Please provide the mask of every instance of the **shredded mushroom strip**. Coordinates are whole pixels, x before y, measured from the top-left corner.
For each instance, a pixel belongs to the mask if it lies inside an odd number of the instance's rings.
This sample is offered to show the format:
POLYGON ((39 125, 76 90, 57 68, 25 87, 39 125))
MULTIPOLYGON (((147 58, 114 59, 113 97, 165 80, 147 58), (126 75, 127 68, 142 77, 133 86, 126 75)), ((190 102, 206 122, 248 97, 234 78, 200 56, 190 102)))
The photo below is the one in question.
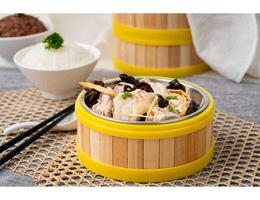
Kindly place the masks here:
POLYGON ((116 94, 113 90, 103 87, 99 85, 94 84, 89 82, 80 82, 80 85, 84 87, 85 88, 90 89, 94 89, 100 92, 108 95, 114 97, 116 96, 116 94))
POLYGON ((158 96, 156 95, 149 108, 147 112, 147 116, 151 116, 153 108, 157 105, 158 101, 158 96))

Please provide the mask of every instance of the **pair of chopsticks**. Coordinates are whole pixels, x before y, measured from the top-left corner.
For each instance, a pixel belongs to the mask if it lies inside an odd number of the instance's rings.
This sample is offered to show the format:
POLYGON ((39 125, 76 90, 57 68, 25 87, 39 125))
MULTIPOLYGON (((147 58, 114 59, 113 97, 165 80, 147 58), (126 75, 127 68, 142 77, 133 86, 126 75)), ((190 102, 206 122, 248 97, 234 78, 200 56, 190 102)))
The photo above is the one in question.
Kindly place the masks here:
POLYGON ((24 139, 28 137, 28 139, 24 141, 16 147, 8 152, 0 158, 0 166, 2 165, 12 158, 28 146, 39 138, 44 134, 51 129, 56 125, 63 119, 74 111, 74 104, 69 106, 61 111, 55 114, 51 117, 43 121, 37 125, 22 133, 18 135, 12 139, 1 145, 0 146, 0 154, 14 145, 24 139))

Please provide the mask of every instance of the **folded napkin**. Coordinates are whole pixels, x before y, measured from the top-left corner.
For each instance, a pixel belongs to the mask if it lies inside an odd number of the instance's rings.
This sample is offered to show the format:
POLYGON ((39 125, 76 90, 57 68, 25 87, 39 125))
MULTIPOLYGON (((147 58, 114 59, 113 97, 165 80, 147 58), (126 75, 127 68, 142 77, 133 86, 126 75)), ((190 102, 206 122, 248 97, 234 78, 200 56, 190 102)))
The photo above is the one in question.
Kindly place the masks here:
POLYGON ((258 27, 260 27, 260 16, 252 14, 188 14, 188 18, 190 25, 194 43, 198 54, 211 68, 226 77, 239 83, 247 72, 248 73, 253 76, 260 78, 260 43, 257 42, 260 35, 258 32, 258 27))

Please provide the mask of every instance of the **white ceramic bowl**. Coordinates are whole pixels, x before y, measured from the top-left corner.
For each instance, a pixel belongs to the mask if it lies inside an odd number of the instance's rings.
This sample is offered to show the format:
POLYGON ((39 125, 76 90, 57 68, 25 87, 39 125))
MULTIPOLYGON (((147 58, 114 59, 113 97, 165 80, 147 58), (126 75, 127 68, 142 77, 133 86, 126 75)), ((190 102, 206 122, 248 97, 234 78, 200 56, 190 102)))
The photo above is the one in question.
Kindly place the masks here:
POLYGON ((17 52, 14 57, 14 61, 16 65, 20 68, 21 72, 25 75, 27 79, 31 81, 36 87, 40 89, 44 97, 48 99, 67 99, 72 97, 76 95, 78 91, 80 81, 85 81, 93 69, 100 57, 100 51, 96 47, 80 43, 76 44, 87 50, 93 57, 93 59, 81 66, 73 66, 72 68, 66 69, 46 70, 48 69, 34 69, 30 67, 24 65, 20 62, 25 53, 29 50, 32 46, 27 47, 17 52))
MULTIPOLYGON (((40 33, 30 35, 26 36, 14 37, 0 37, 0 56, 5 60, 12 63, 14 54, 19 50, 23 48, 37 43, 42 41, 49 35, 54 31, 54 26, 53 24, 47 15, 31 15, 36 17, 41 21, 42 21, 45 26, 47 29, 47 31, 40 33)), ((6 16, 8 15, 2 15, 1 14, 0 19, 6 16)))

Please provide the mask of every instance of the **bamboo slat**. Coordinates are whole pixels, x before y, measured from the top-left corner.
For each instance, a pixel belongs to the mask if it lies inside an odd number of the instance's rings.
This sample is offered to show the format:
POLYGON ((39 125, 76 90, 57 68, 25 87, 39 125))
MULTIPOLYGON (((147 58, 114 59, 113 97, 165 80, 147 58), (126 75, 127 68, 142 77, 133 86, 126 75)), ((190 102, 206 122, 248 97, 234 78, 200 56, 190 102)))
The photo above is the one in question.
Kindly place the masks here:
MULTIPOLYGON (((169 47, 167 46, 158 46, 157 49, 157 67, 161 67, 164 68, 169 66, 169 61, 168 57, 169 51, 169 47)), ((167 14, 159 14, 161 15, 156 15, 156 29, 167 29, 168 25, 168 18, 167 14)))
POLYGON ((136 139, 128 139, 128 168, 132 168, 143 169, 144 167, 144 140, 136 139))
MULTIPOLYGON (((128 42, 126 43, 127 49, 127 63, 134 65, 137 63, 135 63, 136 51, 136 45, 132 43, 128 42)), ((135 27, 135 15, 133 14, 125 14, 126 25, 131 27, 135 27)))
POLYGON ((155 169, 159 168, 160 157, 159 159, 160 154, 159 151, 160 151, 159 140, 144 140, 144 169, 155 169))
POLYGON ((186 135, 182 136, 181 136, 174 138, 174 166, 176 166, 184 164, 188 162, 188 157, 187 159, 188 153, 188 136, 186 135))
POLYGON ((91 158, 98 161, 101 161, 100 152, 100 134, 96 132, 91 129, 89 130, 90 132, 90 140, 91 154, 91 158))
POLYGON ((91 155, 90 142, 90 137, 89 128, 88 128, 84 126, 80 123, 78 121, 78 130, 79 132, 78 139, 80 143, 80 147, 86 154, 90 156, 91 155))
POLYGON ((206 142, 205 147, 207 153, 210 148, 212 144, 212 123, 210 123, 210 124, 206 126, 206 142))
MULTIPOLYGON (((145 66, 146 64, 145 60, 146 56, 146 48, 145 46, 136 44, 136 61, 135 61, 137 66, 145 66)), ((136 27, 145 28, 144 15, 145 14, 136 14, 135 17, 136 27)))
POLYGON ((206 153, 205 149, 206 141, 206 137, 205 128, 199 131, 188 135, 188 147, 187 156, 188 162, 189 162, 193 161, 197 159, 206 153))
POLYGON ((100 141, 99 146, 100 144, 100 158, 101 162, 111 165, 112 165, 112 136, 107 135, 103 134, 100 134, 99 137, 100 141))
MULTIPOLYGON (((168 65, 171 67, 176 67, 180 66, 180 46, 169 46, 168 55, 168 65)), ((168 21, 167 28, 170 29, 174 29, 179 28, 179 15, 177 14, 168 14, 168 21)))
MULTIPOLYGON (((146 62, 146 66, 153 67, 157 67, 157 47, 155 46, 146 46, 146 58, 145 56, 146 62)), ((156 29, 156 14, 146 14, 144 24, 146 29, 156 29)))
POLYGON ((160 168, 163 168, 170 167, 174 166, 174 138, 171 138, 167 139, 161 139, 160 142, 160 168))
POLYGON ((114 166, 125 167, 127 168, 128 166, 128 139, 125 138, 113 137, 112 142, 112 161, 114 166))

